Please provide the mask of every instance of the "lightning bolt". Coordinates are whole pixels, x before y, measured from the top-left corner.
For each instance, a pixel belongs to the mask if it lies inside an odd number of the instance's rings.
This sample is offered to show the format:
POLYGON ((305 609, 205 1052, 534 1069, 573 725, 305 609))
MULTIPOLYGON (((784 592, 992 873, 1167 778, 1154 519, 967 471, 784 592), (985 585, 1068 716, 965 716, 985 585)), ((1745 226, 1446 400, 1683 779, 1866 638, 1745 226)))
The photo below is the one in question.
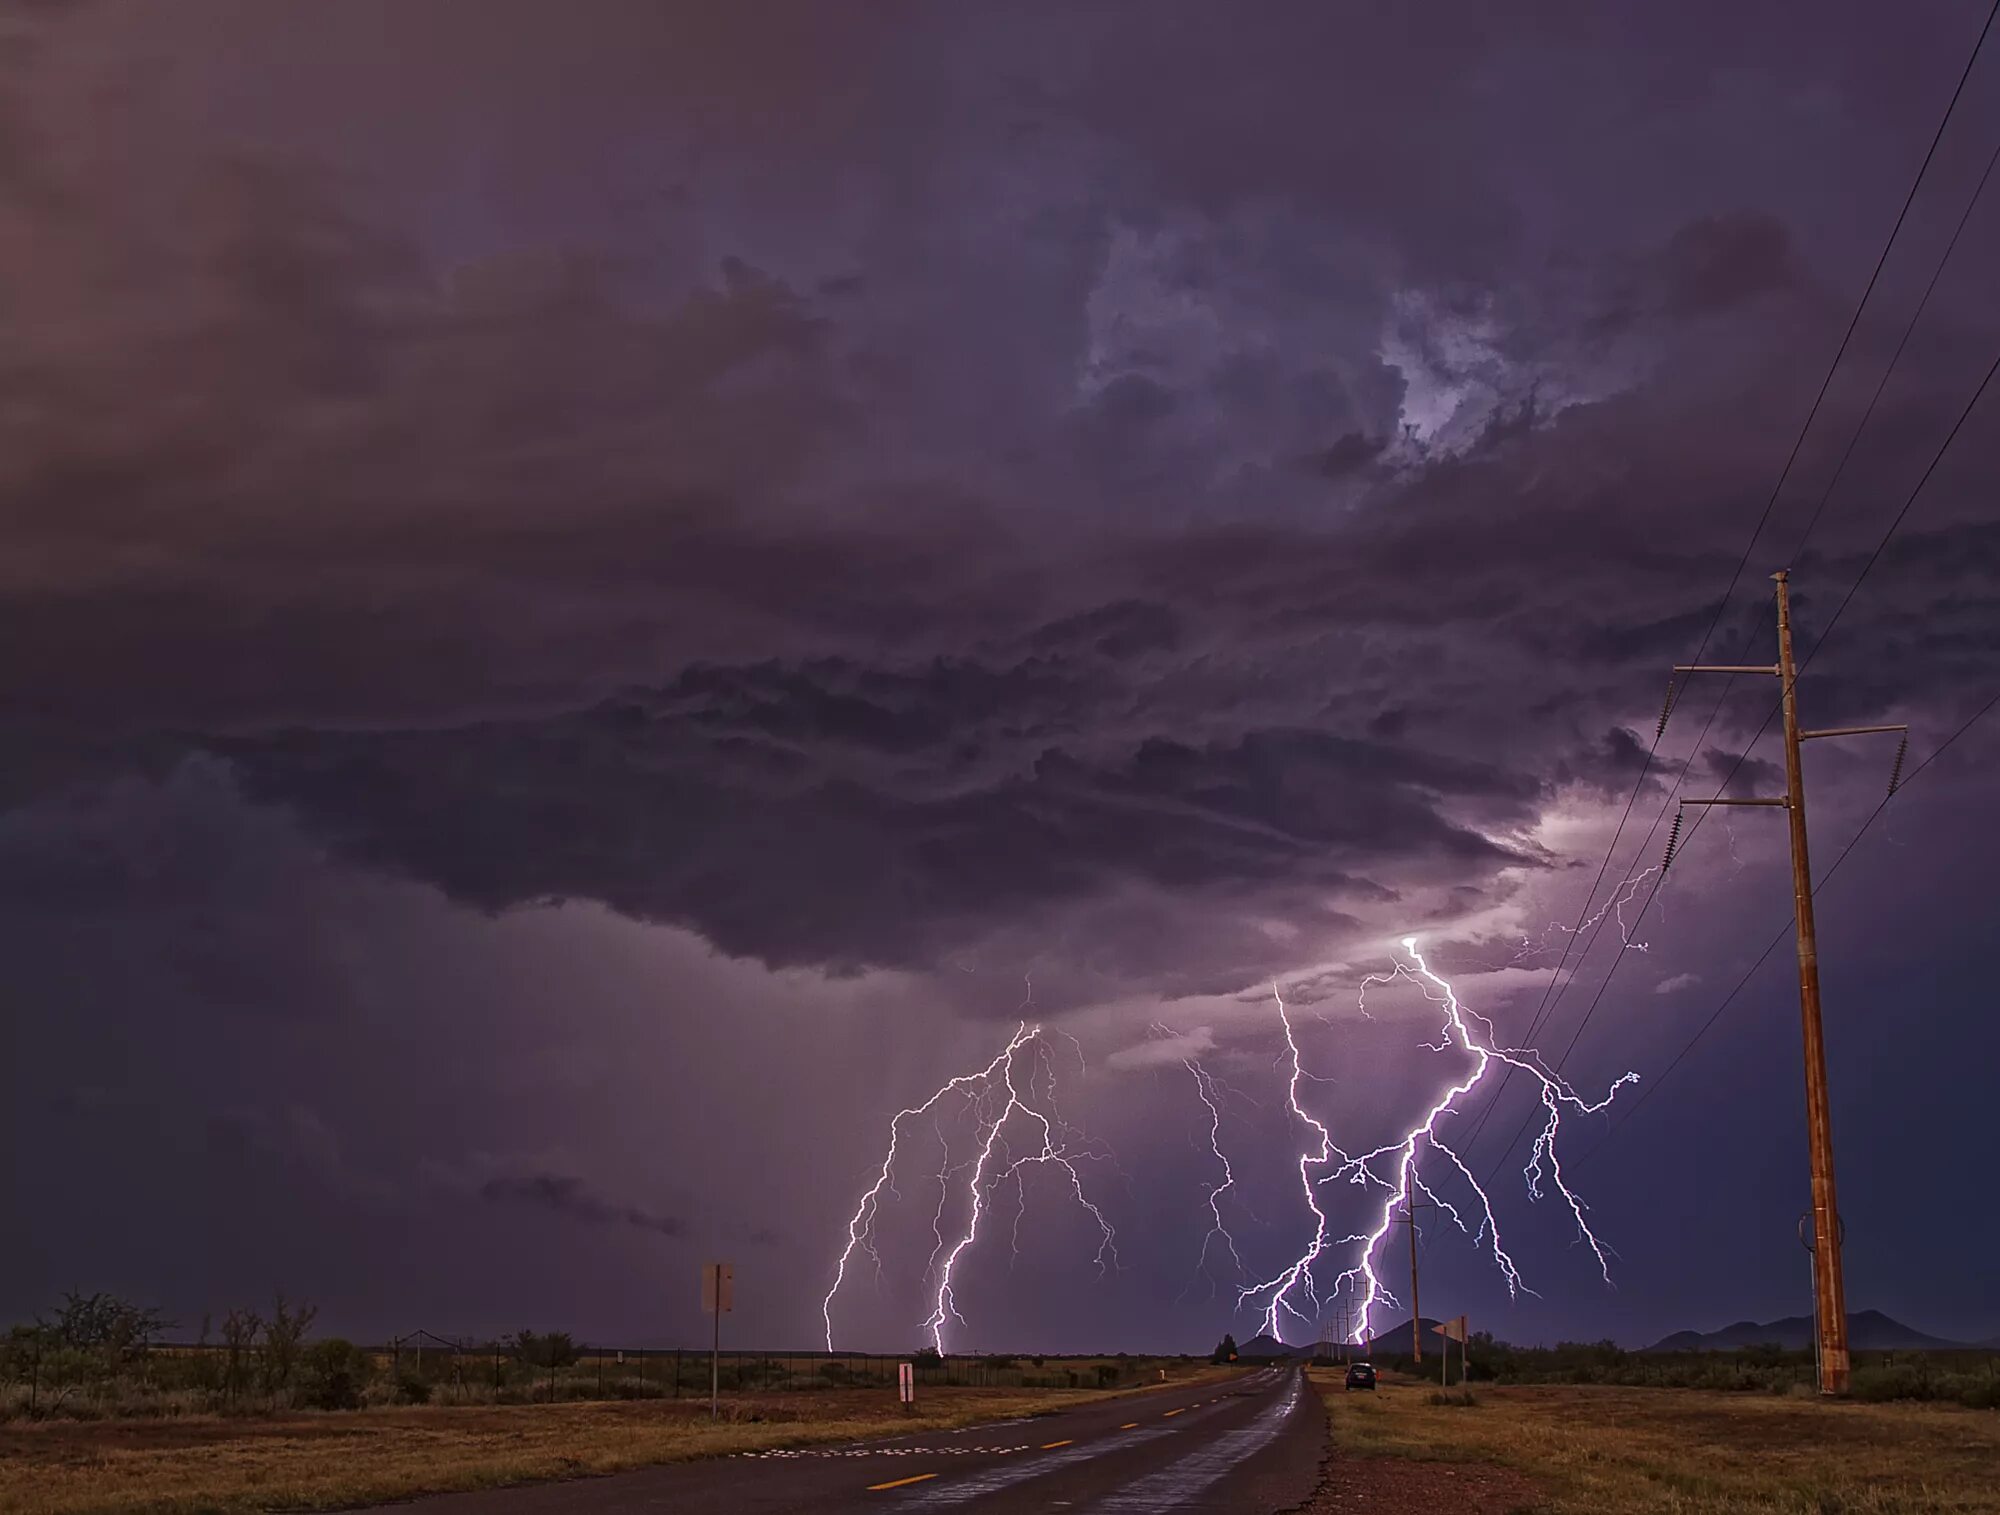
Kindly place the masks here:
POLYGON ((1371 1313, 1377 1304, 1397 1304, 1375 1271, 1375 1258, 1401 1207, 1407 1204, 1413 1187, 1430 1192, 1416 1173, 1418 1145, 1427 1145, 1452 1163, 1477 1197, 1482 1215, 1481 1231, 1513 1297, 1525 1288, 1515 1265, 1503 1246, 1490 1198, 1462 1159, 1436 1133, 1440 1118, 1457 1113, 1456 1102, 1477 1087, 1495 1061, 1520 1070, 1536 1080, 1547 1116, 1524 1171, 1531 1200, 1541 1200, 1545 1182, 1565 1201, 1582 1240, 1590 1247, 1606 1285, 1611 1283, 1607 1251, 1588 1224, 1585 1205, 1563 1179, 1557 1143, 1564 1108, 1590 1115, 1606 1108, 1624 1085, 1638 1081, 1638 1074, 1629 1071, 1613 1082, 1602 1101, 1588 1102, 1543 1064, 1537 1053, 1498 1045, 1491 1022, 1463 1008, 1450 984, 1430 969, 1411 937, 1402 942, 1412 965, 1396 964, 1393 973, 1375 978, 1408 978, 1445 1011, 1444 1046, 1456 1045, 1474 1058, 1470 1075, 1449 1087, 1400 1141, 1347 1160, 1319 1181, 1345 1177, 1351 1182, 1377 1181, 1391 1190, 1375 1227, 1364 1239, 1359 1261, 1335 1280, 1335 1291, 1352 1284, 1361 1295, 1354 1341, 1371 1341, 1371 1313), (1393 1158, 1394 1183, 1382 1179, 1369 1165, 1380 1158, 1393 1158), (1470 1019, 1484 1026, 1484 1038, 1475 1035, 1470 1019))
POLYGON ((921 1104, 900 1110, 891 1120, 888 1147, 873 1183, 863 1192, 848 1223, 845 1244, 837 1260, 833 1282, 822 1304, 829 1352, 834 1350, 833 1304, 857 1252, 881 1265, 874 1238, 886 1191, 891 1195, 906 1121, 930 1115, 935 1123, 955 1096, 973 1120, 975 1155, 954 1167, 948 1140, 938 1173, 939 1202, 931 1222, 935 1243, 926 1272, 933 1285, 931 1311, 921 1325, 941 1355, 945 1349, 945 1328, 950 1321, 965 1322, 956 1302, 953 1276, 964 1254, 973 1244, 994 1192, 1011 1180, 1020 1189, 1029 1170, 1050 1165, 1062 1170, 1077 1201, 1099 1226, 1100 1241, 1095 1260, 1100 1272, 1118 1265, 1114 1228, 1086 1191, 1076 1162, 1087 1159, 1107 1160, 1107 1154, 1083 1141, 1061 1119, 1035 1107, 1034 1073, 1039 1067, 1045 1076, 1040 1101, 1053 1109, 1055 1073, 1047 1035, 1040 1025, 1023 1020, 998 1054, 983 1068, 948 1080, 921 1104), (949 1186, 964 1172, 968 1212, 962 1230, 947 1244, 944 1216, 949 1186), (1006 1137, 1009 1125, 1026 1125, 1040 1143, 1018 1158, 1006 1137), (1034 1059, 1016 1082, 1023 1053, 1032 1047, 1034 1059))
POLYGON ((1552 934, 1574 937, 1592 929, 1609 914, 1615 917, 1624 950, 1646 952, 1650 950, 1647 941, 1634 941, 1624 913, 1647 881, 1664 871, 1655 864, 1625 879, 1597 911, 1573 927, 1553 920, 1539 938, 1524 938, 1512 961, 1515 965, 1553 948, 1552 934))
MULTIPOLYGON (((1219 1237, 1227 1249, 1240 1279, 1244 1266, 1233 1236, 1224 1222, 1221 1210, 1222 1196, 1235 1186, 1235 1174, 1220 1139, 1223 1090, 1197 1059, 1183 1056, 1181 1063, 1194 1080, 1197 1094, 1209 1115, 1208 1146, 1221 1167, 1221 1182, 1209 1189, 1206 1199, 1211 1216, 1211 1225, 1203 1238, 1196 1270, 1197 1279, 1206 1273, 1211 1249, 1219 1237)), ((1211 1297, 1214 1291, 1214 1279, 1210 1277, 1211 1297)))
MULTIPOLYGON (((1271 1291, 1263 1311, 1263 1331, 1281 1342, 1280 1313, 1286 1313, 1309 1325, 1316 1324, 1319 1302, 1312 1270, 1328 1244, 1326 1216, 1318 1202, 1311 1170, 1325 1167, 1336 1155, 1346 1161, 1348 1156, 1333 1143, 1330 1130, 1300 1103, 1298 1086, 1312 1076, 1304 1071, 1290 1013, 1276 984, 1271 987, 1284 1037, 1290 1072, 1286 1096, 1292 1114, 1317 1135, 1317 1147, 1301 1149, 1297 1163, 1302 1192, 1315 1221, 1314 1234, 1303 1252, 1275 1276, 1239 1290, 1238 1305, 1271 1291), (1291 1301, 1295 1293, 1314 1308, 1309 1316, 1291 1301)), ((1363 1239, 1350 1236, 1334 1246, 1363 1239)))

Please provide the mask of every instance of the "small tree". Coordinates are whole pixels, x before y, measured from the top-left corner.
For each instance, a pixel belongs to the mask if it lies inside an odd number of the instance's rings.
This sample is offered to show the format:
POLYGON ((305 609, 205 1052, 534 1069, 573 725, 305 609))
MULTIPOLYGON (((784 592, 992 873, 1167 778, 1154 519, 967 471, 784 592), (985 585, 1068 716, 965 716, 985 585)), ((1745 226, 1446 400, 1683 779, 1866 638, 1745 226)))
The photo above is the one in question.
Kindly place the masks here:
POLYGON ((225 1316, 222 1328, 225 1355, 224 1390, 231 1400, 246 1392, 249 1386, 251 1360, 257 1340, 264 1328, 264 1321, 255 1311, 232 1309, 225 1316))
POLYGON ((1238 1359, 1238 1347, 1232 1335, 1226 1333, 1212 1355, 1211 1362, 1219 1364, 1233 1362, 1238 1359))
POLYGON ((100 1354, 111 1363, 141 1354, 165 1324, 158 1310, 136 1306, 111 1294, 101 1292, 86 1296, 76 1291, 67 1291, 53 1321, 46 1326, 57 1345, 80 1351, 100 1354))
POLYGON ((519 1361, 529 1366, 553 1370, 571 1366, 578 1360, 578 1351, 570 1334, 566 1332, 538 1333, 524 1329, 504 1343, 508 1351, 519 1361))
POLYGON ((290 1387, 305 1334, 317 1312, 316 1307, 308 1304, 290 1305, 280 1291, 275 1297, 273 1316, 264 1323, 264 1335, 261 1353, 264 1384, 267 1393, 275 1394, 290 1387))
POLYGON ((343 1339, 331 1338, 314 1344, 303 1353, 303 1389, 306 1402, 314 1408, 325 1410, 347 1410, 361 1408, 363 1392, 374 1372, 373 1360, 366 1351, 343 1339))

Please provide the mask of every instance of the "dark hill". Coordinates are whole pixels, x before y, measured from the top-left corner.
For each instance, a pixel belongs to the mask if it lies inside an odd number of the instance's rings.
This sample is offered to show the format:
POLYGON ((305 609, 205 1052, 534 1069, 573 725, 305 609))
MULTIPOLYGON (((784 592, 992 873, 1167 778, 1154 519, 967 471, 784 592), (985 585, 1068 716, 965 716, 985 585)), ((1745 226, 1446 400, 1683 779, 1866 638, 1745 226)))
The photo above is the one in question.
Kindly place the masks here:
MULTIPOLYGON (((1649 1352, 1732 1351, 1773 1342, 1789 1350, 1809 1350, 1813 1342, 1813 1321, 1809 1316, 1792 1316, 1761 1324, 1744 1320, 1707 1333, 1688 1330, 1677 1332, 1642 1350, 1649 1352)), ((1969 1345, 1930 1336, 1873 1310, 1849 1314, 1849 1344, 1854 1351, 1957 1350, 1969 1345)))
POLYGON ((1240 1344, 1238 1348, 1239 1360, 1251 1360, 1289 1358, 1298 1355, 1301 1349, 1296 1349, 1266 1334, 1259 1334, 1240 1344))

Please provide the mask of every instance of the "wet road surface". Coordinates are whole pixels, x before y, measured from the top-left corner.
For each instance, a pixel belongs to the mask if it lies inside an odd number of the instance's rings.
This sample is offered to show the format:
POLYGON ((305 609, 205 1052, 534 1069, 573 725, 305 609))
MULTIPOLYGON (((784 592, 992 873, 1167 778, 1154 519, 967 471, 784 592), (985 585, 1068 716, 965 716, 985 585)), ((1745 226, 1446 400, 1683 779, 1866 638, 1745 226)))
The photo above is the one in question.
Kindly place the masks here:
POLYGON ((1293 1507, 1312 1495, 1327 1440, 1325 1414, 1299 1369, 1272 1368, 1224 1381, 1134 1395, 1050 1415, 864 1442, 770 1451, 557 1483, 431 1497, 378 1508, 404 1515, 630 1515, 634 1512, 672 1512, 676 1515, 770 1515, 799 1511, 913 1515, 934 1510, 999 1515, 1046 1511, 1260 1515, 1293 1507))

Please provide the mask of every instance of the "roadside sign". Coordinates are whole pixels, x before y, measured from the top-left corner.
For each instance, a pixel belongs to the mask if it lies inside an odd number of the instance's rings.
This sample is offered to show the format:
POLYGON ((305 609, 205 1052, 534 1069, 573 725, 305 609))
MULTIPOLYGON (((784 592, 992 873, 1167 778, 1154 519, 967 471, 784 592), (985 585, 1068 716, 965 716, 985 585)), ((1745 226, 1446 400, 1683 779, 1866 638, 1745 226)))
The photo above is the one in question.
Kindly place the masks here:
POLYGON ((729 1313, 733 1311, 733 1263, 716 1262, 704 1265, 702 1279, 702 1309, 705 1314, 729 1313))
POLYGON ((712 1262, 703 1266, 703 1310, 712 1316, 711 1381, 711 1419, 719 1415, 719 1355, 720 1315, 733 1311, 733 1265, 726 1262, 712 1262))
POLYGON ((905 1405, 912 1405, 914 1401, 914 1375, 913 1364, 909 1362, 901 1362, 898 1366, 899 1401, 905 1405))

